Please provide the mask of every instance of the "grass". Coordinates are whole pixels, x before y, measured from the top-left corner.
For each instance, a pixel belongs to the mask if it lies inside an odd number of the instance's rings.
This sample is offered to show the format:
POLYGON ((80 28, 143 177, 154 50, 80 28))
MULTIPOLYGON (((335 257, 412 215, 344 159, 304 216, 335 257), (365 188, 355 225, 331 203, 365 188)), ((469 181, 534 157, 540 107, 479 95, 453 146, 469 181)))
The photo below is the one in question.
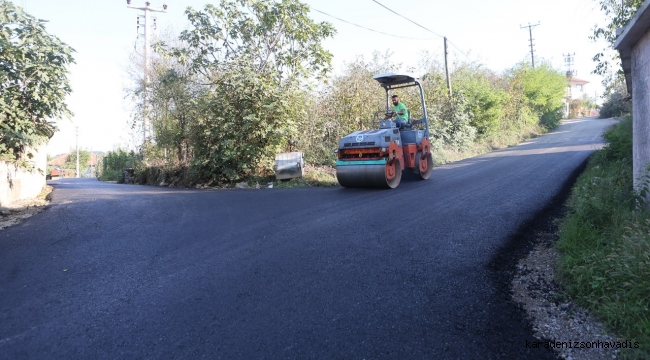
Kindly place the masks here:
POLYGON ((302 178, 296 178, 284 181, 274 181, 274 188, 286 188, 317 187, 326 187, 339 185, 336 176, 336 172, 334 168, 327 166, 316 166, 306 165, 304 175, 302 178))
POLYGON ((556 245, 560 253, 558 279, 572 296, 583 306, 589 309, 623 340, 638 342, 639 348, 622 349, 620 357, 632 359, 650 358, 650 213, 645 206, 639 207, 640 199, 633 190, 632 179, 632 132, 631 117, 627 116, 604 136, 610 144, 592 156, 586 169, 575 184, 568 202, 568 214, 560 225, 560 239, 556 245))

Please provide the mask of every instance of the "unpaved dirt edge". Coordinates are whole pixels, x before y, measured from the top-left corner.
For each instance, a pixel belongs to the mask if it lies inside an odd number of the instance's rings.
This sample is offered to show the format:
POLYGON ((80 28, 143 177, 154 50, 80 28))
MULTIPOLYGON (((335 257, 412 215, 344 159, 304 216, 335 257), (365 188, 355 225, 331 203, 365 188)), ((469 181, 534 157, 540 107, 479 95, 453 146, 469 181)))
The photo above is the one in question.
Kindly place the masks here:
POLYGON ((38 196, 33 199, 27 199, 14 202, 5 207, 0 207, 0 230, 20 223, 24 220, 44 210, 50 203, 53 187, 49 185, 46 185, 38 196))

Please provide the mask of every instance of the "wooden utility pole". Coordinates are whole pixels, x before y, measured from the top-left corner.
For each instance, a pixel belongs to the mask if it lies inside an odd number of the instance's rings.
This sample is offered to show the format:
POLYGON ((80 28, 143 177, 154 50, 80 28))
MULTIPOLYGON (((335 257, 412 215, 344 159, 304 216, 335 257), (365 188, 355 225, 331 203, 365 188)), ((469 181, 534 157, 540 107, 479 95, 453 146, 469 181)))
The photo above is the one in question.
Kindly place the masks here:
POLYGON ((451 84, 448 67, 448 56, 447 39, 448 38, 444 37, 444 51, 445 65, 446 79, 450 98, 452 98, 452 89, 451 84))
POLYGON ((536 24, 531 25, 530 23, 526 26, 521 26, 520 24, 520 29, 527 28, 529 29, 529 39, 530 43, 531 55, 532 67, 535 68, 534 55, 534 51, 532 33, 532 28, 541 24, 539 22, 536 24))

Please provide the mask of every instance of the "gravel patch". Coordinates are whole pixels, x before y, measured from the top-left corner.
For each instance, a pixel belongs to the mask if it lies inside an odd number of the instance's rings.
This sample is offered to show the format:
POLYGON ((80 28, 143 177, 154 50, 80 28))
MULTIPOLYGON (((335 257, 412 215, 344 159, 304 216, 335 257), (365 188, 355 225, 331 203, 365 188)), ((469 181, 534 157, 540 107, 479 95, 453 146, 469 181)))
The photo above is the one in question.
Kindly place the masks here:
POLYGON ((4 207, 0 207, 0 230, 10 226, 18 224, 24 220, 44 210, 50 202, 50 195, 53 187, 47 184, 46 186, 36 199, 27 199, 14 202, 9 205, 4 207))
POLYGON ((606 331, 603 325, 594 316, 571 301, 558 283, 554 281, 556 265, 559 256, 553 244, 557 240, 556 229, 550 229, 537 234, 535 241, 536 245, 528 255, 520 260, 516 267, 515 275, 512 281, 512 297, 525 311, 532 325, 534 334, 541 342, 566 342, 555 350, 561 358, 577 360, 616 359, 619 352, 614 349, 575 347, 576 343, 597 342, 615 342, 617 338, 606 331), (565 348, 570 344, 572 348, 565 348))

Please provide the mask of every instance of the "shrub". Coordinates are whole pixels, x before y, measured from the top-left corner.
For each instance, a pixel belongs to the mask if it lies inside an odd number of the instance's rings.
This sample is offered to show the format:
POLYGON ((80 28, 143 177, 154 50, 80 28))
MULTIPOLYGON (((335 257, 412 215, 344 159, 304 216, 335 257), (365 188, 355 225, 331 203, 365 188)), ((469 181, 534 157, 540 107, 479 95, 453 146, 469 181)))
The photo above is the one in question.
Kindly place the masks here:
POLYGON ((619 92, 614 92, 616 93, 611 94, 607 100, 603 105, 600 111, 600 118, 620 117, 631 112, 632 108, 632 104, 627 97, 627 96, 619 92))

